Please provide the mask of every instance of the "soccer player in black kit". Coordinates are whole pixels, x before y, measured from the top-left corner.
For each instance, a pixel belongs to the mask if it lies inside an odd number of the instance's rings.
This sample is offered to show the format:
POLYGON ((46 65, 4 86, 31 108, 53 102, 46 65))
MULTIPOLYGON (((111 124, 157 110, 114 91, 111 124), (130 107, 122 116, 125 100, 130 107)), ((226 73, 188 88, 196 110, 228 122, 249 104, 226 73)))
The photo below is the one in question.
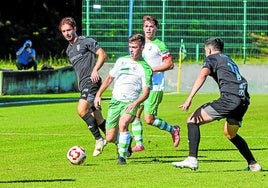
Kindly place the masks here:
POLYGON ((189 168, 194 170, 198 169, 198 150, 200 139, 200 131, 199 126, 213 121, 225 118, 224 133, 227 138, 232 142, 246 160, 248 165, 246 169, 250 171, 261 171, 261 166, 257 163, 246 142, 241 136, 237 134, 239 128, 242 124, 243 117, 247 110, 250 103, 250 97, 247 90, 248 88, 248 84, 245 78, 240 73, 237 65, 227 56, 223 54, 224 42, 219 38, 210 38, 205 43, 205 52, 206 58, 202 68, 196 80, 188 97, 184 103, 179 106, 182 110, 188 110, 195 95, 202 86, 208 76, 210 76, 217 82, 221 96, 216 100, 206 103, 195 110, 187 119, 188 135, 189 153, 187 158, 180 162, 173 162, 172 165, 181 168, 189 168))
POLYGON ((65 17, 60 21, 59 25, 59 29, 64 37, 69 43, 66 52, 73 67, 75 71, 77 77, 78 83, 78 87, 81 93, 80 98, 78 102, 77 111, 79 115, 86 123, 89 129, 93 135, 96 141, 95 148, 92 156, 97 156, 101 153, 103 149, 106 144, 106 140, 102 136, 100 132, 99 127, 105 134, 105 121, 100 110, 95 109, 94 102, 95 96, 102 82, 101 78, 98 73, 98 71, 102 66, 107 56, 105 51, 101 48, 96 40, 92 38, 83 36, 78 36, 76 32, 76 23, 74 19, 70 17, 65 17))

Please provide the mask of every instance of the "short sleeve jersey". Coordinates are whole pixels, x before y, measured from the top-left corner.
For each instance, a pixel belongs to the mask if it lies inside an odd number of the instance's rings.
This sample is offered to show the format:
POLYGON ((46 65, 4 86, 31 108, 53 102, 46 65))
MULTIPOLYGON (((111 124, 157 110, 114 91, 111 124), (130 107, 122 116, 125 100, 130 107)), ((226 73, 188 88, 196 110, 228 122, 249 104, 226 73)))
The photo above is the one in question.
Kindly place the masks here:
MULTIPOLYGON (((165 59, 166 59, 171 56, 171 54, 167 48, 167 47, 164 42, 163 42, 158 39, 155 39, 151 41, 147 43, 146 42, 143 52, 143 56, 146 62, 152 67, 158 66, 163 64, 165 59)), ((163 91, 165 87, 165 85, 164 72, 153 72, 152 83, 153 84, 152 89, 154 91, 163 91)))
POLYGON ((69 44, 69 45, 66 50, 66 52, 73 67, 76 73, 79 85, 79 89, 81 90, 87 87, 92 84, 92 82, 90 78, 91 74, 92 71, 96 63, 96 52, 100 47, 98 43, 95 39, 88 37, 83 36, 79 36, 77 41, 72 45, 69 44))
POLYGON ((219 89, 221 93, 230 93, 237 96, 241 97, 245 97, 249 98, 249 93, 248 95, 247 89, 248 85, 246 79, 240 74, 238 66, 234 63, 232 59, 227 56, 223 54, 214 54, 207 56, 207 57, 204 62, 203 67, 203 68, 207 68, 210 69, 210 76, 217 82, 219 89))
POLYGON ((135 61, 131 59, 129 55, 119 58, 114 65, 114 66, 109 72, 110 76, 114 77, 113 96, 116 100, 124 102, 131 102, 137 99, 142 91, 143 87, 151 87, 151 81, 152 71, 150 66, 143 60, 135 61))

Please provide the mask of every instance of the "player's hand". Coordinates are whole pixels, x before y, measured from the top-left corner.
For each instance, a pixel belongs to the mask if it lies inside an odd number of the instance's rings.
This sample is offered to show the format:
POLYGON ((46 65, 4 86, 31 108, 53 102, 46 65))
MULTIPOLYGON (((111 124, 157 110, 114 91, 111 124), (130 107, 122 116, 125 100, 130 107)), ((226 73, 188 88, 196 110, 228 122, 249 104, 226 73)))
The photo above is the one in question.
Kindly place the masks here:
POLYGON ((94 105, 97 110, 100 110, 101 106, 100 108, 101 101, 101 97, 96 96, 94 100, 94 105))
POLYGON ((98 72, 99 71, 95 71, 93 70, 91 74, 91 77, 90 77, 93 83, 94 83, 98 82, 100 78, 98 72))
POLYGON ((188 111, 191 104, 191 101, 185 101, 185 103, 181 105, 179 105, 179 109, 180 108, 184 111, 188 111))
POLYGON ((130 104, 125 107, 125 111, 128 113, 133 111, 135 109, 136 105, 133 103, 130 104))

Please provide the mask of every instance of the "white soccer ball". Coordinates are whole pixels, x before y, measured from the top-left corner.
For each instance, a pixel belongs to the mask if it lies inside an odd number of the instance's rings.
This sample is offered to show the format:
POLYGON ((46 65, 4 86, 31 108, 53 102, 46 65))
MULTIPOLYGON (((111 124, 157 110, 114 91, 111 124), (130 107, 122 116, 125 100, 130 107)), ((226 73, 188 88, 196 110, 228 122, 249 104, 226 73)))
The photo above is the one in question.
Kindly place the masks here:
POLYGON ((84 162, 86 158, 86 152, 84 148, 80 146, 74 146, 70 148, 67 153, 67 158, 70 162, 70 163, 75 165, 79 165, 83 163, 84 163, 84 162))

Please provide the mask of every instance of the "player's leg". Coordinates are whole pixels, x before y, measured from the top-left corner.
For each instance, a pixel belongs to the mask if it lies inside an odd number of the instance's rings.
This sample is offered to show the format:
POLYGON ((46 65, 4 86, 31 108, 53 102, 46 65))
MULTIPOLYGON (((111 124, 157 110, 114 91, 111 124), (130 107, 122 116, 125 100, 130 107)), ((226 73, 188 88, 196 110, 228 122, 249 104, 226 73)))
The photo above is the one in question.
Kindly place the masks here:
POLYGON ((95 146, 95 148, 93 152, 93 156, 98 156, 101 152, 102 154, 103 149, 106 144, 106 141, 102 136, 99 130, 96 120, 92 115, 88 109, 89 109, 89 102, 83 99, 79 99, 77 110, 79 115, 84 121, 87 125, 89 130, 90 130, 96 141, 95 146))
POLYGON ((95 119, 92 115, 88 109, 89 109, 89 105, 88 101, 87 101, 83 99, 79 99, 77 107, 77 111, 79 116, 84 120, 92 134, 96 140, 97 140, 103 137, 101 135, 100 133, 95 119))
POLYGON ((122 107, 120 102, 112 98, 109 104, 108 108, 106 124, 106 139, 108 142, 112 142, 116 144, 117 144, 118 138, 118 120, 119 122, 122 107))
POLYGON ((96 141, 95 146, 95 148, 93 152, 93 156, 98 156, 101 152, 102 154, 103 149, 107 142, 106 141, 102 136, 101 134, 97 123, 96 120, 92 114, 92 110, 90 110, 90 106, 93 106, 95 95, 89 92, 94 92, 92 89, 92 91, 87 88, 86 88, 81 91, 79 102, 78 100, 77 111, 79 115, 86 123, 89 129, 94 137, 96 141))
POLYGON ((200 140, 200 132, 199 125, 207 123, 213 121, 213 119, 219 116, 217 112, 211 107, 206 105, 204 105, 200 107, 188 117, 187 121, 188 135, 188 140, 189 152, 188 156, 185 160, 178 162, 173 162, 172 165, 176 167, 183 168, 189 168, 195 171, 198 167, 198 159, 197 161, 198 155, 198 151, 200 140))
POLYGON ((248 167, 244 170, 255 171, 261 171, 261 166, 258 164, 249 148, 247 143, 246 142, 241 136, 237 134, 239 127, 238 125, 230 125, 226 120, 224 128, 224 132, 227 138, 234 144, 241 154, 246 160, 248 164, 248 167))
POLYGON ((141 118, 140 118, 143 111, 144 106, 142 105, 141 105, 137 112, 136 116, 133 122, 132 123, 132 133, 134 137, 135 143, 136 143, 134 147, 132 148, 132 152, 137 152, 142 151, 146 148, 144 148, 143 139, 143 128, 141 120, 141 118))
POLYGON ((119 122, 119 130, 118 147, 118 164, 121 165, 126 164, 126 158, 128 154, 131 142, 131 135, 128 129, 128 127, 131 121, 133 121, 133 117, 134 118, 136 113, 130 114, 125 114, 125 113, 121 115, 119 122))
POLYGON ((144 103, 144 112, 145 122, 148 124, 158 128, 161 130, 169 132, 171 134, 173 141, 173 143, 174 147, 178 147, 180 140, 180 136, 179 134, 180 130, 179 126, 173 126, 163 119, 159 117, 157 117, 158 108, 160 104, 162 101, 163 95, 163 91, 151 91, 149 96, 147 100, 144 103))
POLYGON ((106 121, 103 116, 102 113, 102 111, 101 110, 97 110, 94 106, 91 106, 91 109, 93 113, 93 115, 97 122, 98 126, 102 131, 105 135, 106 134, 106 130, 105 127, 106 121))

